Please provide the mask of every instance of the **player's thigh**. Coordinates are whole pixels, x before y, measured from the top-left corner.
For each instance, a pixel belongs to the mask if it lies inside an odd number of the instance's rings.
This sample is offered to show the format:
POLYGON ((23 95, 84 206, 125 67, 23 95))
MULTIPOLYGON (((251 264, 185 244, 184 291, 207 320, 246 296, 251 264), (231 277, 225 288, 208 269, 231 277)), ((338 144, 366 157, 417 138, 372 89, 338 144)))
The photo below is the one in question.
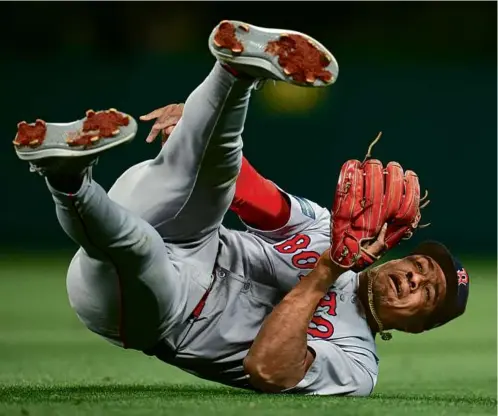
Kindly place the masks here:
POLYGON ((185 182, 185 178, 178 177, 173 166, 170 171, 164 167, 158 168, 158 164, 151 160, 145 161, 131 167, 119 177, 108 193, 111 199, 139 216, 155 228, 164 241, 172 243, 193 242, 201 246, 216 233, 234 197, 236 179, 240 169, 242 158, 242 139, 235 142, 222 144, 208 150, 199 172, 192 172, 192 181, 185 182))
POLYGON ((196 183, 188 199, 175 217, 166 219, 162 223, 157 223, 155 227, 159 234, 168 242, 182 242, 196 240, 200 245, 208 241, 213 235, 217 234, 225 216, 234 198, 236 179, 239 171, 242 158, 242 153, 233 156, 238 159, 233 165, 233 171, 229 173, 224 172, 225 177, 217 169, 211 169, 209 164, 204 165, 199 173, 196 183))
POLYGON ((171 260, 165 247, 151 247, 146 259, 130 257, 129 264, 115 264, 111 261, 96 260, 88 256, 83 250, 79 250, 71 262, 67 277, 67 287, 70 304, 80 319, 89 329, 116 344, 129 348, 140 350, 148 349, 170 332, 175 325, 185 320, 205 292, 205 288, 195 278, 196 270, 187 264, 178 264, 171 260))
POLYGON ((166 204, 171 197, 160 193, 155 193, 149 192, 149 187, 145 184, 152 179, 152 175, 151 166, 152 160, 146 160, 130 167, 117 179, 108 192, 109 198, 139 216, 153 226, 160 218, 161 213, 155 208, 161 203, 166 204))
POLYGON ((196 176, 194 171, 189 177, 176 174, 174 166, 169 169, 163 166, 160 170, 154 160, 148 160, 133 166, 124 172, 116 181, 108 192, 109 198, 139 216, 159 231, 162 238, 167 239, 169 235, 167 227, 160 227, 165 223, 171 221, 175 225, 175 219, 191 195, 196 176))

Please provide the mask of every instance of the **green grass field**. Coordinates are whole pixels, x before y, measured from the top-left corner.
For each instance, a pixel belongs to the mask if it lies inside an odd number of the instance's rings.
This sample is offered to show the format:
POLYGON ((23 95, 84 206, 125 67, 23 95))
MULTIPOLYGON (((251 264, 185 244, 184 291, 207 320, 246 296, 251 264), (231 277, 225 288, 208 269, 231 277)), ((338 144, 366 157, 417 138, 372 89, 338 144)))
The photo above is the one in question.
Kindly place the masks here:
POLYGON ((494 262, 475 260, 468 265, 471 275, 471 297, 467 313, 464 317, 447 326, 423 335, 394 334, 394 339, 388 343, 380 341, 379 352, 381 359, 380 377, 374 396, 367 398, 302 397, 259 395, 228 388, 194 378, 157 360, 132 351, 124 351, 105 342, 82 326, 71 311, 65 293, 65 271, 70 257, 5 256, 0 261, 0 415, 199 415, 322 415, 326 413, 336 415, 469 415, 496 414, 496 271, 494 262))

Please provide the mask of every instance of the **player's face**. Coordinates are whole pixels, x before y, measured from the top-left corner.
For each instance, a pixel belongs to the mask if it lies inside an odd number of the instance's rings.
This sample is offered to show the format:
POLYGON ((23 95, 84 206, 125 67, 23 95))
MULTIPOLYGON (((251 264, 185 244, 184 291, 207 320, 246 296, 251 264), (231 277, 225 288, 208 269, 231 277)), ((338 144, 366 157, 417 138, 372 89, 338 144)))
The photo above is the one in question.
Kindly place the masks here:
POLYGON ((442 270, 438 264, 428 256, 414 255, 402 259, 390 261, 378 267, 375 271, 373 290, 377 313, 381 321, 387 327, 414 333, 423 331, 424 325, 427 318, 444 300, 446 292, 446 281, 442 270))

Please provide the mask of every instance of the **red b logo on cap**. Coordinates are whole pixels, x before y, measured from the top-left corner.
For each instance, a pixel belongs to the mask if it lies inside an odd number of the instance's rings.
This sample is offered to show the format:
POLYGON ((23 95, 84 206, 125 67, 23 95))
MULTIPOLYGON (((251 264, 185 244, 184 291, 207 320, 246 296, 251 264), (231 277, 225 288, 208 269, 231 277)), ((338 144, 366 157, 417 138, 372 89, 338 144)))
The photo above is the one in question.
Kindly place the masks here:
POLYGON ((458 281, 458 285, 467 285, 469 281, 469 279, 466 271, 463 268, 457 271, 458 281))

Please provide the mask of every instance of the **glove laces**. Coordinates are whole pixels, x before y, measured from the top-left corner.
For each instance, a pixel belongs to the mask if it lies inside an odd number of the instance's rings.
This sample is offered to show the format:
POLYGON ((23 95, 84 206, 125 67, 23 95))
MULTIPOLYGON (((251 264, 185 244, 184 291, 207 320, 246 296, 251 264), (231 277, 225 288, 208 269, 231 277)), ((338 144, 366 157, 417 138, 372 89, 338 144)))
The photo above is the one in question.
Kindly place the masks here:
POLYGON ((367 153, 362 163, 365 163, 368 159, 372 157, 372 150, 374 146, 380 139, 382 135, 382 132, 379 132, 375 139, 371 142, 368 148, 367 153))

